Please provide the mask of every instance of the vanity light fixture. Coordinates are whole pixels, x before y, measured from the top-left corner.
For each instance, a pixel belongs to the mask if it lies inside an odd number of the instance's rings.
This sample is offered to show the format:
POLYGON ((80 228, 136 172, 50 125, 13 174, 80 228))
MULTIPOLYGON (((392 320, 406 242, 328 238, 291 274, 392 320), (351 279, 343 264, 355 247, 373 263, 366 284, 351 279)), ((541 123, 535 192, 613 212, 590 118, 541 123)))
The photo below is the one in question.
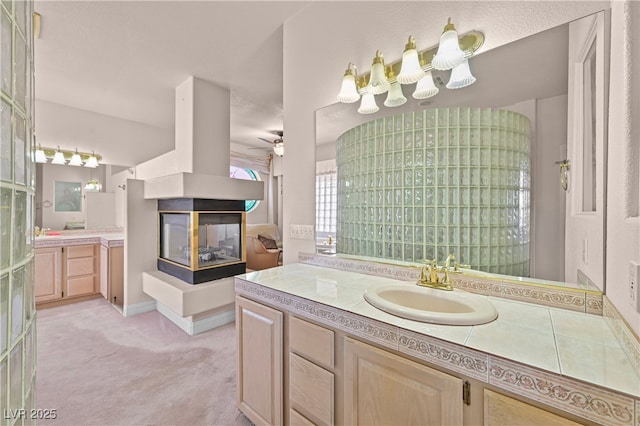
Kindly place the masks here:
MULTIPOLYGON (((390 85, 386 100, 384 101, 384 105, 388 107, 395 107, 403 105, 407 102, 407 98, 403 94, 401 84, 397 81, 393 81, 390 85)), ((389 75, 390 79, 394 77, 393 70, 390 70, 389 75)))
POLYGON ((51 164, 63 165, 80 166, 84 165, 85 167, 94 168, 98 167, 102 157, 92 152, 93 153, 78 152, 78 150, 73 151, 61 150, 58 146, 56 149, 43 147, 39 145, 35 152, 34 161, 38 163, 46 163, 50 160, 51 164))
POLYGON ((93 168, 97 168, 99 164, 98 165, 98 161, 94 153, 92 152, 91 156, 88 158, 84 165, 84 167, 93 168))
POLYGON ((459 37, 450 18, 441 36, 439 45, 422 51, 417 50, 415 37, 409 36, 401 60, 385 66, 383 54, 378 49, 369 73, 358 75, 356 66, 350 62, 345 72, 337 99, 340 103, 352 103, 362 100, 358 112, 364 114, 371 114, 379 111, 374 95, 390 92, 384 103, 388 108, 405 104, 406 99, 402 93, 401 84, 416 84, 412 97, 416 99, 425 99, 436 95, 439 90, 434 83, 431 70, 452 70, 446 88, 453 89, 465 87, 477 81, 470 71, 468 60, 484 43, 484 34, 477 31, 471 31, 459 37))
POLYGON ((433 68, 437 70, 449 70, 462 63, 465 57, 464 53, 460 48, 457 33, 450 17, 441 36, 437 52, 432 61, 433 68))
POLYGON ((46 163, 49 161, 48 160, 45 153, 43 149, 42 149, 40 145, 35 151, 35 156, 34 161, 37 163, 46 163))
POLYGON ((59 146, 58 148, 55 152, 55 153, 51 162, 53 164, 62 165, 66 164, 66 160, 63 153, 60 151, 59 146))
POLYGON ((82 160, 76 149, 75 153, 72 156, 68 164, 68 165, 73 166, 82 166, 82 160))

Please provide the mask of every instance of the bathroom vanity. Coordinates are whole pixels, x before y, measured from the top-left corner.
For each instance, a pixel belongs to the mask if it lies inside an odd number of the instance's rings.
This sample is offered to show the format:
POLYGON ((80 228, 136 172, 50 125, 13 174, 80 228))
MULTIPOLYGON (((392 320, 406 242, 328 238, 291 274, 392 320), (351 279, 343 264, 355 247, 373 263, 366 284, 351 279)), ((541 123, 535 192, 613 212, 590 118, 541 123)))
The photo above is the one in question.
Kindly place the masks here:
POLYGON ((124 236, 120 233, 93 233, 85 231, 83 232, 62 232, 57 235, 40 236, 35 238, 35 296, 37 307, 43 307, 75 302, 97 297, 101 295, 115 305, 122 306, 124 293, 124 236))
POLYGON ((366 289, 379 285, 416 286, 408 277, 416 272, 316 255, 301 256, 301 263, 236 276, 236 322, 238 349, 238 407, 254 424, 418 424, 493 425, 516 424, 560 425, 581 424, 639 425, 640 387, 636 360, 632 361, 612 334, 603 316, 588 313, 588 291, 576 297, 583 300, 582 312, 564 309, 502 298, 506 292, 503 283, 480 279, 470 280, 453 279, 454 287, 484 289, 486 298, 498 310, 498 318, 490 323, 468 326, 438 325, 401 318, 376 309, 362 297, 366 289), (330 262, 327 268, 310 263, 330 262))

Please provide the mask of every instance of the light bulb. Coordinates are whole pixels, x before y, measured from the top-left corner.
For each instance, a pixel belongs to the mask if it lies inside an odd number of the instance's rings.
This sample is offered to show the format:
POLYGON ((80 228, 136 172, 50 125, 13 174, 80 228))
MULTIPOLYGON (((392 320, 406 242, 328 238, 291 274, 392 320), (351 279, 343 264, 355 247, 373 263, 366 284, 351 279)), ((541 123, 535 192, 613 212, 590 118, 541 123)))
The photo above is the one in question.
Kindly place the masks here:
POLYGON ((465 56, 464 52, 460 49, 459 45, 458 36, 454 26, 449 18, 448 23, 444 28, 440 41, 437 52, 432 61, 433 68, 437 70, 449 70, 460 64, 464 60, 465 56))
POLYGON ((81 157, 76 150, 76 151, 72 156, 68 164, 68 165, 73 166, 80 166, 82 165, 82 161, 81 157))
POLYGON ((373 94, 367 92, 367 93, 363 94, 361 104, 357 111, 362 114, 371 114, 380 110, 375 101, 375 98, 373 94))
POLYGON ((462 88, 473 84, 477 79, 471 74, 467 59, 464 59, 462 63, 455 67, 451 72, 450 81, 445 85, 449 89, 455 89, 462 88))
POLYGON ((47 163, 48 160, 47 159, 45 152, 39 147, 35 152, 35 162, 40 163, 47 163))
POLYGON ((355 73, 352 69, 352 64, 349 65, 344 75, 340 92, 337 96, 337 100, 342 103, 352 103, 357 101, 361 98, 357 90, 356 79, 355 73))
POLYGON ((426 99, 430 97, 434 96, 440 91, 434 84, 431 71, 428 71, 424 77, 417 82, 415 92, 411 95, 415 99, 426 99))
POLYGON ((96 159, 95 155, 91 155, 87 161, 85 162, 84 166, 90 168, 97 168, 99 164, 97 158, 96 159))
POLYGON ((66 161, 62 152, 58 149, 55 153, 53 158, 51 162, 53 164, 63 165, 66 164, 66 161))
POLYGON ((377 51, 374 59, 372 65, 371 73, 369 82, 367 86, 367 91, 373 95, 385 93, 389 90, 390 85, 385 75, 384 58, 381 52, 377 51))
POLYGON ((414 37, 410 36, 405 48, 402 59, 401 70, 396 80, 401 84, 411 84, 416 82, 422 78, 425 74, 425 72, 420 65, 418 54, 416 49, 416 45, 414 37))

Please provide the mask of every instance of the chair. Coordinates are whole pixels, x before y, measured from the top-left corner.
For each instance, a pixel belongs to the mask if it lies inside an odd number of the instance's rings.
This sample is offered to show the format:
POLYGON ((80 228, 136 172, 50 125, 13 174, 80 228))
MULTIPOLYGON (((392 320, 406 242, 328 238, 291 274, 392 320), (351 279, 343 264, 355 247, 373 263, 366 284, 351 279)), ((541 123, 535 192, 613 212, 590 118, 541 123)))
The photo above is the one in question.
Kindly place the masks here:
POLYGON ((280 254, 280 249, 266 249, 262 243, 258 238, 251 236, 246 236, 246 265, 247 269, 258 270, 266 269, 278 266, 278 262, 280 254))

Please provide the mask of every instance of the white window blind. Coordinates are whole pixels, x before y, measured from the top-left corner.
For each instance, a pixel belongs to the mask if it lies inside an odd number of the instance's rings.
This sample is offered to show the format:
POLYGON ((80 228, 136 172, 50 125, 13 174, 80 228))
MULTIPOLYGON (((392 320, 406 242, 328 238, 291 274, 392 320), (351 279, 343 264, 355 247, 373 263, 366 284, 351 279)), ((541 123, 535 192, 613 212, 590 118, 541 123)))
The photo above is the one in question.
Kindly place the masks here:
POLYGON ((316 174, 316 232, 322 232, 335 234, 337 225, 337 170, 325 171, 316 174))

